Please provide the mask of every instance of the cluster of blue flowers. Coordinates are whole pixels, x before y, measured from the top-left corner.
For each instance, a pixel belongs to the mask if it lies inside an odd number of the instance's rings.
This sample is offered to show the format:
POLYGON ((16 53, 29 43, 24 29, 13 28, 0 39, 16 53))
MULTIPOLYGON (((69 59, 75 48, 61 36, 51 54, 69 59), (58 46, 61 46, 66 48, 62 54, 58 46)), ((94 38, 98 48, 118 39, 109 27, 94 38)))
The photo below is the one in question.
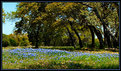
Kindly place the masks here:
POLYGON ((21 48, 17 48, 17 49, 10 50, 6 50, 7 53, 8 51, 10 55, 12 55, 16 56, 20 59, 34 57, 34 60, 43 59, 44 59, 44 56, 47 55, 51 58, 48 59, 53 59, 57 60, 62 59, 71 59, 72 60, 76 58, 77 57, 80 59, 85 59, 90 57, 94 58, 95 56, 99 61, 99 58, 109 58, 110 60, 111 57, 115 58, 119 57, 119 54, 115 54, 103 53, 102 54, 98 53, 90 53, 76 52, 67 51, 63 50, 49 49, 45 49, 39 48, 39 49, 25 48, 26 49, 21 48), (35 58, 39 57, 38 58, 38 59, 35 58))

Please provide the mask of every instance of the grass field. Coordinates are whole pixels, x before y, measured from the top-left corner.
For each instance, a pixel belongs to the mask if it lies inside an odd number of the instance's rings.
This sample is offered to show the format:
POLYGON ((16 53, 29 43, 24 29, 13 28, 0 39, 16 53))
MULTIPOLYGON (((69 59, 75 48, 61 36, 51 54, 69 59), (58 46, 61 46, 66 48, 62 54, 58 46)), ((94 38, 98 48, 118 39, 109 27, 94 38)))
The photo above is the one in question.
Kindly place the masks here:
MULTIPOLYGON (((59 50, 60 47, 54 47, 57 49, 53 49, 53 47, 46 47, 41 47, 37 49, 21 47, 6 47, 8 48, 3 48, 2 55, 2 69, 119 69, 119 52, 106 51, 102 50, 98 51, 87 51, 77 50, 69 51, 63 50, 59 50)), ((65 48, 65 49, 69 48, 70 49, 73 47, 62 47, 63 49, 65 48)))

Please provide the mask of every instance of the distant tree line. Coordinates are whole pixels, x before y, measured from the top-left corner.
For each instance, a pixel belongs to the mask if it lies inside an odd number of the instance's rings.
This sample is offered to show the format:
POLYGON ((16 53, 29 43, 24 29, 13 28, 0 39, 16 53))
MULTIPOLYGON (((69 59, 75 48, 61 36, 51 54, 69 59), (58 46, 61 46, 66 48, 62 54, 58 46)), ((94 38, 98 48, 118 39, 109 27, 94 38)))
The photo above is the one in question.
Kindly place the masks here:
POLYGON ((30 43, 26 34, 20 35, 11 34, 9 35, 2 34, 2 45, 3 47, 12 46, 26 46, 30 45, 30 43))

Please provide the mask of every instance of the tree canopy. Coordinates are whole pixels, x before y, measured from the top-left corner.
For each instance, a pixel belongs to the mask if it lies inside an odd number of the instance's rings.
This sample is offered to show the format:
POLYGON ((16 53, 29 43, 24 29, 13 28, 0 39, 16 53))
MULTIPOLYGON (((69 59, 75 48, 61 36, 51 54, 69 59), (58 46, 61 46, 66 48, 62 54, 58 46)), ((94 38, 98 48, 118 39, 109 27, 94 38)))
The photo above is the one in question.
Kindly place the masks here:
POLYGON ((7 15, 9 19, 16 19, 16 18, 20 19, 20 21, 15 23, 16 24, 15 27, 16 27, 15 31, 18 33, 28 33, 29 41, 33 43, 32 44, 33 46, 34 44, 37 49, 39 45, 52 46, 69 46, 71 45, 75 47, 79 45, 80 47, 81 48, 85 46, 94 47, 96 46, 95 42, 97 42, 96 39, 98 39, 100 45, 100 49, 104 48, 104 46, 113 47, 117 47, 119 43, 119 3, 117 2, 20 2, 17 6, 17 11, 11 13, 7 15))

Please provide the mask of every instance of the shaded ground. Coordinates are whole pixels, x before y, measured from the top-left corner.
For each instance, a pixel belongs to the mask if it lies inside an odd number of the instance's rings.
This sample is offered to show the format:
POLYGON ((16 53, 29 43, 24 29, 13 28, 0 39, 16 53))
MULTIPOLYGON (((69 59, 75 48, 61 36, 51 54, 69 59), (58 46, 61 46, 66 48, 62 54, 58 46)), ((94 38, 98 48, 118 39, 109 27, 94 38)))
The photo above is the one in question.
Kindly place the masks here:
MULTIPOLYGON (((97 67, 92 66, 88 64, 79 63, 75 62, 76 63, 72 62, 58 63, 54 61, 50 61, 52 62, 48 62, 44 63, 43 62, 37 63, 33 64, 35 65, 31 64, 26 67, 27 70, 28 69, 119 69, 119 65, 114 64, 112 65, 107 65, 107 67, 102 65, 97 67)), ((21 69, 25 69, 25 68, 19 68, 21 69)))

